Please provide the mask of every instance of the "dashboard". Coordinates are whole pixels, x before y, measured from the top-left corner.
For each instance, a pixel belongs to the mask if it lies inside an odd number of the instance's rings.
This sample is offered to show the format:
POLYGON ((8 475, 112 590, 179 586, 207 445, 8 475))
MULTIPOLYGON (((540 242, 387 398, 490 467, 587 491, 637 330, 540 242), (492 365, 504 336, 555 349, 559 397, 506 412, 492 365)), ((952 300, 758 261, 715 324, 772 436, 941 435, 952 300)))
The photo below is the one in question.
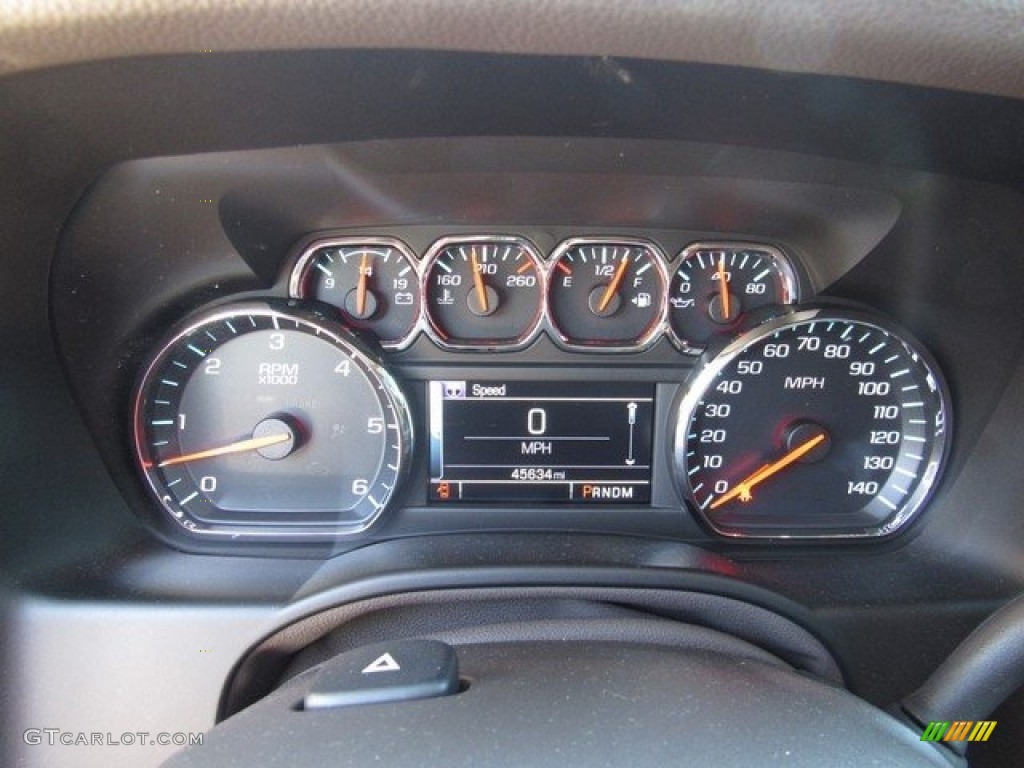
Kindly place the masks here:
MULTIPOLYGON (((299 47, 294 50, 145 54, 34 68, 0 77, 0 102, 7 104, 0 189, 2 484, 8 492, 2 553, 5 763, 17 765, 202 765, 203 754, 177 746, 31 744, 24 732, 205 731, 216 749, 273 705, 291 713, 246 735, 271 764, 289 764, 276 728, 294 714, 313 669, 364 645, 425 635, 454 645, 466 670, 444 717, 413 709, 408 729, 450 728, 468 760, 487 765, 488 742, 461 740, 479 726, 460 706, 517 720, 532 704, 491 702, 487 681, 522 677, 521 693, 563 678, 530 661, 573 639, 582 668, 663 670, 668 619, 727 635, 701 648, 788 667, 881 709, 908 697, 982 620, 1023 590, 1024 534, 1019 515, 1024 329, 1020 321, 1024 108, 1011 88, 846 72, 589 52, 299 47)), ((991 743, 970 745, 971 765, 1007 765, 1023 723, 1019 691, 1002 706, 991 743)), ((353 714, 352 765, 376 749, 375 737, 401 711, 353 714)), ((600 754, 602 741, 547 734, 530 747, 537 766, 565 747, 578 759, 600 754)), ((578 727, 591 735, 624 712, 648 713, 643 697, 578 727)), ((737 673, 733 663, 694 672, 711 688, 737 673)), ((593 684, 595 701, 630 676, 593 684)), ((416 744, 390 762, 415 764, 416 744)))

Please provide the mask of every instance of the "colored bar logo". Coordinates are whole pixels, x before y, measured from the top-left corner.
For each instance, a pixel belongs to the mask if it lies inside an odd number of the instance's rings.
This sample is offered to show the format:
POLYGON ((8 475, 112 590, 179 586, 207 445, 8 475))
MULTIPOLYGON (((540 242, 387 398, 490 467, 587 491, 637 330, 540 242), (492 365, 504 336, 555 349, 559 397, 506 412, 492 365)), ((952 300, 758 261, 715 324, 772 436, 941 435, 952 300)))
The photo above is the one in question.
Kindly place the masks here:
POLYGON ((995 728, 997 721, 932 721, 925 729, 921 737, 921 741, 931 741, 956 742, 960 741, 983 742, 988 740, 995 728))

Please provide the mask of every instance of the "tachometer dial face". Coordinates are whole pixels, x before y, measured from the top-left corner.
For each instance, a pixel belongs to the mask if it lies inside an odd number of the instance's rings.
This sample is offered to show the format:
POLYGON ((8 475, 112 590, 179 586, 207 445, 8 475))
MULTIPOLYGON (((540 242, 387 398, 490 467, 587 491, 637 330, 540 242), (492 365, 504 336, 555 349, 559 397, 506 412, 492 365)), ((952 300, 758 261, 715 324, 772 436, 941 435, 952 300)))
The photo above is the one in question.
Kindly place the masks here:
POLYGON ((373 333, 385 348, 405 348, 414 338, 420 313, 419 278, 412 253, 399 241, 389 238, 344 238, 314 243, 300 257, 292 274, 290 292, 293 297, 316 299, 332 305, 338 310, 347 326, 373 333))
POLYGON ((574 239, 562 244, 553 255, 549 273, 548 312, 559 343, 570 348, 612 351, 626 349, 641 349, 656 338, 662 327, 664 314, 665 274, 664 260, 655 246, 645 241, 634 240, 574 239))
POLYGON ((193 533, 263 537, 348 533, 365 528, 381 513, 398 485, 410 446, 409 419, 405 401, 393 380, 350 340, 314 315, 264 304, 249 304, 209 314, 175 336, 155 355, 138 388, 134 417, 135 447, 139 466, 155 497, 174 520, 193 533))
POLYGON ((434 245, 426 257, 427 265, 424 276, 425 307, 430 331, 440 346, 451 349, 518 349, 532 341, 541 321, 544 280, 538 255, 531 244, 521 238, 501 237, 474 237, 470 238, 445 238, 434 245))
POLYGON ((677 344, 686 351, 699 352, 714 338, 734 332, 746 315, 753 310, 773 304, 785 305, 797 301, 797 282, 792 267, 781 252, 765 245, 745 244, 706 243, 692 245, 682 252, 669 286, 668 313, 670 331, 677 344))
POLYGON ((873 536, 889 534, 904 526, 927 499, 941 470, 949 435, 949 406, 940 375, 926 352, 907 333, 869 316, 847 310, 811 309, 771 320, 744 335, 707 363, 681 405, 675 439, 676 468, 685 494, 707 524, 722 534, 746 537, 800 537, 873 536))

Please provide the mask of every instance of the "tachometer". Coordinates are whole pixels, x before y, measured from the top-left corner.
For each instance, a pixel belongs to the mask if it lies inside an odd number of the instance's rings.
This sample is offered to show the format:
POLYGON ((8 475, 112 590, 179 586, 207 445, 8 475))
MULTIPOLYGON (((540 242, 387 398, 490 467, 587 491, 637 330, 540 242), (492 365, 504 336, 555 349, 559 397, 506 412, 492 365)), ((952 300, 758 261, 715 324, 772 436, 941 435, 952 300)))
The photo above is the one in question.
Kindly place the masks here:
POLYGON ((134 416, 135 449, 139 466, 154 496, 175 522, 193 533, 264 538, 301 536, 308 538, 363 530, 383 511, 399 483, 410 446, 409 418, 404 398, 394 381, 349 337, 311 313, 254 302, 205 315, 174 336, 160 349, 143 376, 137 392, 134 416))
POLYGON ((773 319, 751 330, 708 361, 680 406, 675 437, 675 461, 684 494, 711 529, 728 536, 807 538, 888 535, 905 525, 926 501, 941 470, 948 443, 950 412, 945 387, 931 356, 905 332, 862 312, 816 307, 773 319))

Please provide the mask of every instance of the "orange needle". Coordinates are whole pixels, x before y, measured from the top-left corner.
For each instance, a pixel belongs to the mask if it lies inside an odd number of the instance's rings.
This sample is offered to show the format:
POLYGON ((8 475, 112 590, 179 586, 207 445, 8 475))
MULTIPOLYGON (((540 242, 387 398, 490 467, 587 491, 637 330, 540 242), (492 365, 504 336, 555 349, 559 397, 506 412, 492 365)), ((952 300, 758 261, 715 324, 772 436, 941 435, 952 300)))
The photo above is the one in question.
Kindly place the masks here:
POLYGON ((365 314, 368 274, 368 254, 364 251, 361 260, 359 269, 360 273, 357 290, 357 314, 361 317, 365 314))
POLYGON ((603 312, 617 291, 629 264, 628 253, 622 260, 612 280, 607 287, 598 307, 598 312, 603 312))
POLYGON ((755 486, 801 458, 812 450, 826 438, 825 433, 819 433, 791 450, 778 460, 763 467, 753 473, 724 495, 718 498, 710 505, 710 509, 715 509, 737 497, 742 501, 747 502, 752 500, 751 491, 755 486))
POLYGON ((730 300, 730 294, 724 266, 724 254, 723 254, 718 265, 717 275, 720 287, 720 295, 722 307, 723 319, 728 320, 731 313, 730 300))
POLYGON ((487 294, 477 257, 475 247, 471 247, 471 260, 473 272, 473 277, 476 291, 482 312, 487 314, 488 308, 487 294))
POLYGON ((287 433, 280 434, 243 440, 224 446, 174 457, 163 461, 156 465, 160 468, 223 455, 246 452, 288 441, 292 437, 287 433))

